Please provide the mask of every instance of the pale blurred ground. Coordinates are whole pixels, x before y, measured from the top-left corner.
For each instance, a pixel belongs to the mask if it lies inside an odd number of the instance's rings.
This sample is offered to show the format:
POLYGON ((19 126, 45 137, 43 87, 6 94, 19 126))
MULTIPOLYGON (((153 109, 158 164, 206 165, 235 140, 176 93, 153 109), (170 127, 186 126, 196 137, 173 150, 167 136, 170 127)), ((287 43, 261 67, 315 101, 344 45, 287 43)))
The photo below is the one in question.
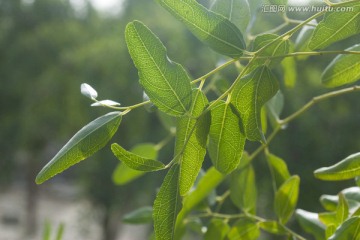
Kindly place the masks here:
MULTIPOLYGON (((51 222, 52 235, 52 239, 55 239, 55 233, 60 223, 65 223, 65 229, 62 240, 101 240, 101 229, 97 220, 101 218, 101 211, 95 208, 85 199, 81 199, 77 198, 77 190, 73 187, 61 184, 57 184, 49 189, 42 189, 39 195, 38 202, 38 218, 36 235, 32 237, 25 236, 25 194, 21 186, 14 186, 4 191, 0 191, 0 240, 42 240, 43 229, 45 221, 51 222)), ((119 224, 118 240, 143 240, 149 238, 145 235, 149 226, 137 225, 121 225, 121 229, 119 224)))

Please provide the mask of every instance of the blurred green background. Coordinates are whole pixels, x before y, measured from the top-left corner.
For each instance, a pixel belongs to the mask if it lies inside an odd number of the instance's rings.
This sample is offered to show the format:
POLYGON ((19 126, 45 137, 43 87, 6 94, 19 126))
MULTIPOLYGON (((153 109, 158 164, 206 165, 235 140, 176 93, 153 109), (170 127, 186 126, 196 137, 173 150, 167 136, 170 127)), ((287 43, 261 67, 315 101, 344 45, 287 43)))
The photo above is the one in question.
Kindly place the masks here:
MULTIPOLYGON (((138 83, 137 72, 126 49, 124 30, 127 23, 135 19, 141 20, 156 33, 167 47, 169 56, 184 66, 194 78, 201 76, 214 68, 221 58, 199 42, 178 22, 152 0, 120 1, 119 11, 100 12, 85 0, 81 6, 72 4, 67 0, 0 0, 0 192, 0 239, 34 239, 41 234, 45 221, 53 223, 55 228, 60 221, 64 222, 66 234, 81 229, 78 239, 142 239, 151 234, 151 226, 140 228, 138 238, 134 232, 121 238, 127 227, 120 221, 123 215, 141 206, 151 205, 164 174, 149 174, 125 186, 116 186, 112 181, 112 174, 118 162, 107 147, 89 159, 75 166, 41 186, 36 186, 34 180, 37 173, 75 132, 92 120, 109 110, 89 107, 91 101, 80 95, 80 84, 85 82, 91 85, 98 91, 100 99, 111 99, 119 102, 124 106, 142 102, 143 93, 138 83), (76 226, 57 216, 63 211, 71 211, 66 205, 81 203, 74 211, 79 212, 80 218, 74 219, 76 226), (40 209, 53 209, 44 213, 40 209), (50 201, 60 202, 51 206, 50 201)), ((311 211, 322 211, 318 199, 321 194, 335 194, 346 186, 351 186, 353 182, 328 183, 316 180, 313 176, 314 169, 332 164, 360 150, 360 112, 359 95, 355 93, 319 104, 291 124, 279 135, 270 148, 273 153, 285 159, 292 174, 298 174, 301 178, 301 189, 298 207, 311 211)), ((283 117, 297 110, 314 96, 328 92, 320 83, 320 74, 333 57, 321 56, 297 62, 297 81, 294 88, 282 87, 286 102, 283 117)), ((139 143, 158 143, 168 134, 160 122, 156 111, 149 112, 144 109, 139 109, 126 116, 112 142, 116 142, 128 149, 139 143)), ((272 205, 270 175, 265 160, 261 157, 255 161, 259 190, 259 215, 272 215, 267 211, 272 205)), ((257 15, 257 20, 252 22, 251 34, 257 34, 272 29, 281 23, 277 14, 265 14, 253 6, 253 16, 257 15)), ((331 49, 344 49, 359 42, 359 35, 331 46, 331 49)), ((160 153, 160 159, 167 161, 171 159, 173 142, 160 153)), ((293 18, 304 19, 312 13, 297 13, 293 18)), ((281 67, 275 69, 279 80, 284 82, 281 67)), ((231 82, 236 76, 230 71, 226 76, 231 82)), ((251 142, 248 146, 249 152, 258 145, 251 142)), ((205 6, 210 1, 201 1, 205 6)), ((209 160, 204 164, 209 167, 209 160)))

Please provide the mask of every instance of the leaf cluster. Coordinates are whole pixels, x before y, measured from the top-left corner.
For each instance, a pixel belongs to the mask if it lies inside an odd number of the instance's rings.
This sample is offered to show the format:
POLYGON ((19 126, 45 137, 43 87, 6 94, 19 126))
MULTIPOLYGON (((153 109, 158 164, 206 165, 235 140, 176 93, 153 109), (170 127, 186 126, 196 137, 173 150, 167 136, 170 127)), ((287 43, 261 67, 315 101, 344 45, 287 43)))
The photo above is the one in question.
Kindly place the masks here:
MULTIPOLYGON (((281 86, 292 88, 296 82, 296 62, 307 60, 294 58, 300 56, 313 56, 327 54, 338 54, 324 71, 321 80, 325 87, 332 88, 352 84, 359 80, 360 64, 359 45, 336 51, 319 51, 334 43, 359 33, 360 4, 355 1, 333 4, 337 6, 350 7, 355 11, 346 12, 320 12, 303 21, 290 21, 285 13, 283 17, 286 24, 297 22, 293 28, 278 35, 278 29, 252 37, 248 29, 251 13, 249 1, 213 0, 210 10, 194 0, 157 0, 156 2, 187 27, 190 32, 208 47, 226 58, 227 62, 197 79, 193 79, 182 65, 171 60, 163 43, 145 24, 139 21, 130 22, 125 29, 126 43, 131 57, 138 71, 139 81, 147 100, 129 107, 121 107, 119 102, 108 100, 97 101, 97 92, 87 84, 81 85, 81 92, 99 106, 117 110, 98 118, 79 131, 40 172, 36 179, 39 184, 97 152, 109 142, 118 128, 123 116, 137 108, 151 104, 161 113, 161 118, 170 136, 157 144, 142 143, 129 151, 115 143, 110 146, 114 154, 121 162, 112 177, 117 184, 125 184, 141 176, 146 172, 168 170, 152 207, 138 210, 126 216, 125 221, 136 224, 153 221, 155 238, 159 240, 181 239, 190 226, 206 239, 258 239, 261 231, 280 236, 304 239, 287 226, 294 214, 300 191, 300 176, 290 174, 285 161, 270 152, 270 143, 285 126, 300 116, 316 103, 351 92, 360 91, 359 85, 333 91, 316 97, 302 108, 288 117, 280 118, 284 102, 281 86), (257 171, 251 162, 264 151, 274 191, 274 204, 272 209, 276 219, 259 217, 257 210, 258 190, 256 180, 257 171), (217 79, 215 75, 228 66, 233 64, 237 67, 238 76, 225 87, 216 86, 217 79), (158 152, 175 136, 174 156, 164 161, 157 160, 158 152), (237 209, 237 214, 226 214, 221 212, 224 201, 230 201, 237 209), (248 141, 258 142, 258 148, 249 155, 244 147, 248 141), (228 191, 218 196, 215 190, 220 184, 228 182, 228 191), (213 166, 206 171, 201 171, 207 152, 213 166), (323 15, 321 22, 310 30, 308 25, 323 15), (280 67, 284 70, 284 79, 279 79, 276 69, 280 67), (207 223, 202 223, 203 218, 211 218, 207 223), (272 132, 267 134, 269 121, 272 132), (216 96, 208 94, 213 89, 216 96), (307 49, 296 53, 295 49, 307 49), (294 39, 299 30, 299 35, 294 39)), ((342 239, 346 236, 357 236, 359 220, 357 199, 350 203, 347 190, 336 196, 327 197, 325 209, 332 212, 321 215, 299 210, 295 212, 300 224, 319 239, 326 236, 330 239, 342 239)), ((359 176, 359 154, 354 154, 333 166, 315 171, 315 177, 325 180, 342 180, 359 176)), ((273 1, 277 4, 286 4, 286 1, 273 1)))

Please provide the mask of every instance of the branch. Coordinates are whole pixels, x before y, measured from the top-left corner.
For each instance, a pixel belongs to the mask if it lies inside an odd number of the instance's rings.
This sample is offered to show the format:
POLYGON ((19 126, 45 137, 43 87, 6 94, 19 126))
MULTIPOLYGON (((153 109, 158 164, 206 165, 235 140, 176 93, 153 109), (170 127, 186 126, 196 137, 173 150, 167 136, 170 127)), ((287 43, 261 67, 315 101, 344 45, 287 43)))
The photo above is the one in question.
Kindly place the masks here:
POLYGON ((239 60, 240 59, 233 59, 225 63, 214 69, 208 73, 202 76, 197 79, 192 81, 191 84, 194 84, 201 81, 206 79, 223 69, 239 60))
POLYGON ((301 115, 308 110, 317 103, 331 98, 346 94, 352 92, 360 91, 360 86, 354 86, 352 87, 335 91, 328 93, 315 97, 310 101, 306 104, 300 109, 299 110, 288 117, 282 120, 279 120, 279 124, 282 126, 287 124, 301 115))
POLYGON ((360 51, 347 51, 339 50, 337 51, 328 51, 310 52, 296 52, 283 55, 271 56, 260 56, 257 58, 265 58, 269 59, 280 58, 292 57, 301 56, 319 56, 331 54, 349 54, 360 55, 360 51))

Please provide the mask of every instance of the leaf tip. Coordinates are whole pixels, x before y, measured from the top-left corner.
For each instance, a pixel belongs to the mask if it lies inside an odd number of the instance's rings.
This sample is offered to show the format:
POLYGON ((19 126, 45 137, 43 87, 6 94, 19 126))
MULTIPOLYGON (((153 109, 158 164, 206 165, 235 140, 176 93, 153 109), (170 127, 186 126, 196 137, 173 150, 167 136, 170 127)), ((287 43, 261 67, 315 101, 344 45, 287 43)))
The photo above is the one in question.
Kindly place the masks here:
POLYGON ((321 168, 320 168, 314 171, 314 175, 316 178, 324 180, 323 174, 324 172, 327 168, 323 167, 321 168))
POLYGON ((47 180, 44 176, 44 172, 45 166, 44 169, 43 167, 37 175, 36 174, 35 182, 38 186, 39 185, 43 183, 47 180))
POLYGON ((44 182, 38 175, 35 180, 35 183, 38 185, 40 185, 44 182))

